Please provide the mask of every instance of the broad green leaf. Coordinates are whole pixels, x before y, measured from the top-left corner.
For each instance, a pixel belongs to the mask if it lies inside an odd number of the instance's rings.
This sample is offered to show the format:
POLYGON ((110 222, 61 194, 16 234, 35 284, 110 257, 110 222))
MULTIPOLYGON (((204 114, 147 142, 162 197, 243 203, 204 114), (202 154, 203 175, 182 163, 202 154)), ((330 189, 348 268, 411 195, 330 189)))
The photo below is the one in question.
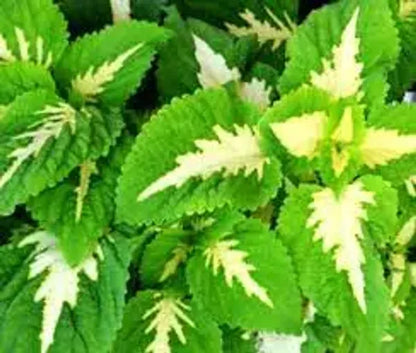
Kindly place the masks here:
POLYGON ((144 253, 140 270, 141 279, 145 285, 149 286, 164 282, 176 274, 178 270, 187 260, 192 248, 190 241, 190 234, 185 231, 177 229, 173 229, 164 231, 157 235, 155 239, 147 246, 144 253))
POLYGON ((221 353, 221 333, 219 329, 206 313, 201 311, 194 303, 171 295, 153 291, 138 292, 136 297, 130 300, 126 308, 122 328, 119 333, 113 351, 120 353, 146 352, 151 353, 203 353, 207 352, 214 353, 221 353))
POLYGON ((98 238, 102 235, 113 219, 115 208, 114 200, 117 181, 124 158, 131 145, 128 140, 119 141, 118 146, 113 148, 108 158, 102 158, 96 162, 88 160, 82 164, 76 172, 76 178, 70 178, 53 188, 46 190, 29 202, 29 208, 33 216, 40 224, 42 228, 46 229, 57 236, 61 251, 70 265, 77 265, 88 256, 96 247, 98 238))
POLYGON ((55 91, 55 84, 50 74, 44 67, 28 62, 17 62, 0 66, 0 82, 2 83, 0 87, 0 105, 6 105, 10 103, 18 96, 29 91, 39 89, 44 89, 52 91, 55 91))
POLYGON ((347 186, 336 195, 332 189, 309 185, 301 185, 298 189, 294 189, 286 201, 280 217, 279 229, 284 243, 290 250, 298 273, 301 287, 306 297, 310 299, 321 313, 327 316, 333 325, 342 325, 349 335, 357 340, 356 352, 378 351, 389 312, 389 297, 383 277, 383 269, 378 255, 374 249, 374 241, 380 244, 390 238, 396 228, 395 219, 397 212, 397 203, 384 202, 388 195, 394 199, 395 191, 379 177, 366 176, 347 186))
POLYGON ((197 1, 175 0, 174 2, 185 15, 202 19, 218 27, 222 27, 227 24, 232 24, 239 27, 245 27, 249 28, 250 23, 243 19, 242 14, 246 13, 250 11, 258 22, 262 23, 264 27, 271 28, 270 31, 275 31, 274 28, 279 29, 273 18, 273 16, 283 20, 287 16, 291 18, 296 18, 298 12, 299 0, 232 0, 225 2, 218 0, 201 0, 197 1))
POLYGON ((169 0, 131 0, 131 7, 134 18, 141 20, 146 20, 155 22, 159 22, 160 18, 164 15, 164 10, 169 0))
POLYGON ((31 61, 42 66, 49 67, 59 59, 67 44, 67 40, 66 23, 63 16, 59 11, 58 7, 54 5, 52 0, 3 0, 0 5, 0 62, 13 62, 17 60, 26 61, 31 61))
POLYGON ((55 71, 56 78, 62 87, 70 92, 70 96, 74 101, 97 102, 113 106, 117 106, 123 103, 135 90, 150 67, 152 59, 158 46, 169 38, 169 32, 153 24, 145 22, 129 21, 119 23, 105 29, 100 32, 85 36, 79 39, 67 49, 62 59, 58 64, 55 71))
POLYGON ((304 84, 309 84, 325 90, 336 98, 346 98, 353 97, 364 102, 370 106, 382 103, 387 90, 386 83, 387 72, 394 66, 399 51, 397 34, 387 0, 343 0, 335 4, 326 6, 311 14, 305 22, 298 29, 288 44, 289 63, 280 81, 280 90, 283 95, 304 84))
POLYGON ((54 185, 68 175, 72 169, 87 159, 95 159, 108 153, 108 149, 120 132, 122 125, 120 113, 116 110, 106 111, 99 111, 93 108, 89 108, 78 111, 58 98, 54 93, 41 90, 26 93, 17 98, 8 108, 0 121, 0 214, 11 213, 16 205, 27 201, 30 196, 35 196, 46 188, 54 185))
POLYGON ((403 305, 403 318, 398 320, 395 327, 394 332, 388 333, 387 339, 383 344, 383 353, 409 353, 414 352, 416 339, 416 324, 415 320, 416 316, 416 292, 413 288, 409 297, 403 305))
MULTIPOLYGON (((28 235, 19 246, 23 249, 32 248, 31 255, 21 260, 20 265, 0 290, 0 351, 19 353, 63 353, 69 351, 83 353, 101 353, 109 350, 121 323, 124 300, 125 285, 127 278, 127 270, 130 255, 127 241, 119 237, 113 241, 103 240, 97 249, 96 254, 90 257, 77 267, 70 267, 57 246, 55 237, 43 231, 28 235)), ((9 248, 10 256, 22 250, 9 248)))
POLYGON ((219 232, 201 240, 201 250, 192 257, 187 266, 187 278, 190 288, 195 300, 201 303, 205 309, 209 311, 218 322, 250 330, 254 329, 273 330, 281 332, 288 332, 299 333, 301 321, 301 303, 290 259, 280 241, 258 220, 246 220, 236 224, 228 231, 219 232))
POLYGON ((397 104, 399 105, 386 106, 373 112, 369 117, 367 132, 361 147, 360 146, 363 156, 363 163, 373 172, 379 174, 396 185, 402 184, 407 179, 416 174, 416 122, 415 118, 416 108, 413 104, 397 104))
POLYGON ((264 204, 275 195, 280 184, 280 171, 278 161, 265 155, 261 149, 255 125, 259 117, 257 109, 230 97, 224 89, 199 91, 193 95, 178 99, 162 109, 145 125, 125 163, 118 190, 118 220, 133 224, 175 220, 185 214, 201 213, 221 207, 227 204, 239 209, 253 209, 264 204))

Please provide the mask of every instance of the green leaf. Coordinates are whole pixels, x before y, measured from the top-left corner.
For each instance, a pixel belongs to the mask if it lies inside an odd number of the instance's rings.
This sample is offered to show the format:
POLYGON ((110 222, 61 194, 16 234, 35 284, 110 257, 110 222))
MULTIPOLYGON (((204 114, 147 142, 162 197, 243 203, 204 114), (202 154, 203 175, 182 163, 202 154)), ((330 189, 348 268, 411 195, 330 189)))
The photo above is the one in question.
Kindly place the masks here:
POLYGON ((137 294, 128 304, 126 308, 122 327, 114 347, 114 351, 120 353, 142 352, 157 353, 161 352, 172 353, 221 353, 221 333, 219 329, 206 313, 201 311, 194 303, 170 295, 152 291, 144 291, 137 294))
POLYGON ((128 140, 122 140, 111 152, 108 158, 102 158, 96 162, 89 160, 81 164, 77 178, 69 179, 53 188, 48 189, 29 202, 29 208, 32 213, 33 218, 37 220, 42 227, 57 236, 61 250, 70 265, 77 265, 92 253, 96 246, 98 238, 102 235, 113 219, 115 208, 115 191, 122 164, 131 144, 128 140))
MULTIPOLYGON (((25 238, 23 245, 38 244, 30 256, 21 259, 20 265, 0 289, 0 351, 18 353, 65 353, 69 351, 83 353, 103 353, 109 350, 122 321, 125 287, 128 274, 127 269, 130 260, 129 243, 120 237, 111 241, 103 240, 97 254, 75 269, 68 266, 56 245, 54 237, 44 232, 39 232, 25 238)), ((21 249, 9 248, 7 256, 14 257, 28 246, 21 249)))
POLYGON ((250 334, 239 329, 231 329, 227 327, 222 328, 223 334, 223 353, 256 353, 256 342, 254 338, 250 334))
POLYGON ((155 239, 146 247, 143 257, 140 269, 141 279, 146 286, 151 286, 165 281, 176 274, 179 267, 185 263, 192 248, 190 242, 190 235, 188 232, 178 229, 173 229, 164 231, 157 235, 155 239))
POLYGON ((18 96, 24 93, 32 90, 41 89, 55 91, 55 84, 52 77, 44 67, 28 62, 17 62, 6 65, 0 65, 0 82, 2 83, 0 87, 0 105, 6 105, 10 103, 18 96))
POLYGON ((416 338, 416 324, 415 320, 416 316, 416 291, 413 289, 410 296, 404 304, 403 312, 404 318, 396 323, 396 330, 392 332, 391 339, 383 344, 383 353, 405 353, 414 351, 416 338))
POLYGON ((378 177, 366 176, 349 185, 338 193, 336 198, 332 189, 309 185, 303 185, 292 191, 281 212, 279 227, 283 242, 289 249, 299 276, 300 285, 306 297, 310 299, 321 313, 328 317, 332 325, 341 325, 357 342, 356 352, 378 351, 388 317, 390 300, 383 276, 383 269, 379 256, 374 248, 374 241, 379 243, 381 238, 388 239, 395 230, 394 221, 385 221, 381 219, 396 219, 397 208, 383 201, 387 196, 380 191, 388 191, 391 197, 395 193, 378 177))
POLYGON ((280 171, 278 161, 263 154, 259 144, 257 135, 253 126, 259 118, 258 111, 252 107, 230 97, 224 89, 200 91, 193 95, 174 100, 171 105, 164 107, 145 125, 123 167, 123 173, 119 183, 117 203, 118 220, 133 224, 168 221, 177 219, 186 214, 200 213, 227 205, 240 209, 254 209, 264 204, 274 196, 280 185, 280 171))
POLYGON ((378 174, 395 185, 403 184, 408 178, 416 174, 416 121, 414 117, 416 113, 416 106, 409 104, 395 104, 397 105, 385 106, 372 112, 368 119, 368 129, 371 129, 364 141, 362 149, 364 152, 364 162, 372 172, 378 174))
POLYGON ((71 170, 87 159, 95 159, 108 153, 109 148, 119 134, 123 124, 118 110, 99 111, 94 108, 88 108, 78 112, 51 92, 39 90, 26 93, 17 98, 8 108, 0 122, 0 214, 6 214, 11 213, 16 205, 26 202, 30 196, 35 196, 46 188, 54 185, 68 175, 71 170))
POLYGON ((0 5, 0 61, 12 62, 16 60, 27 61, 31 61, 43 66, 49 67, 59 59, 67 44, 66 22, 63 16, 59 11, 58 7, 54 5, 52 0, 22 0, 18 1, 12 0, 3 0, 0 5))
POLYGON ((124 21, 96 33, 87 35, 79 39, 67 49, 62 59, 58 64, 55 71, 57 80, 70 94, 70 98, 75 101, 98 102, 106 105, 117 106, 123 103, 135 90, 150 67, 152 59, 158 46, 169 38, 169 32, 152 23, 132 21, 124 21))
POLYGON ((288 255, 280 240, 259 221, 255 220, 247 220, 236 223, 230 231, 220 232, 205 238, 201 239, 200 251, 193 256, 187 266, 187 279, 194 297, 219 323, 250 330, 266 330, 291 333, 299 333, 301 325, 301 300, 295 280, 295 275, 288 255))
POLYGON ((280 90, 283 95, 304 84, 311 84, 326 90, 336 98, 347 98, 353 96, 371 106, 382 104, 387 91, 386 76, 388 71, 393 68, 399 52, 398 39, 387 0, 344 0, 331 5, 326 6, 311 14, 308 18, 298 29, 288 44, 289 63, 280 81, 280 90))

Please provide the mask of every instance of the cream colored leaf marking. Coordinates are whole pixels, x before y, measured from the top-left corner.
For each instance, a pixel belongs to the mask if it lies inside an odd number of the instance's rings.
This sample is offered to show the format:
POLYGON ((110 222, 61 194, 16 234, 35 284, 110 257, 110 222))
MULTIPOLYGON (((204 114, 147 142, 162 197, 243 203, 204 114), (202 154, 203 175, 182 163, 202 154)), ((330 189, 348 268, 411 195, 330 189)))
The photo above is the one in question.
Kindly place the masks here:
POLYGON ((343 115, 339 124, 333 133, 331 137, 334 144, 332 148, 332 166, 334 170, 336 176, 339 177, 347 166, 351 156, 349 152, 346 148, 353 141, 354 133, 352 111, 351 107, 347 107, 344 111, 343 115))
POLYGON ((200 177, 205 180, 212 176, 215 172, 222 172, 224 177, 236 175, 243 169, 245 172, 245 177, 256 171, 260 181, 263 176, 263 169, 265 164, 269 163, 269 159, 265 157, 260 148, 257 134, 253 132, 249 126, 235 126, 235 133, 229 132, 217 124, 213 129, 219 140, 197 140, 194 142, 199 151, 187 153, 176 158, 177 167, 154 182, 138 195, 138 201, 142 201, 157 193, 162 191, 171 186, 180 187, 190 179, 200 177))
POLYGON ((112 12, 113 22, 117 23, 121 21, 128 20, 131 18, 131 9, 130 0, 110 0, 112 12))
POLYGON ((241 85, 240 95, 242 99, 252 103, 258 106, 261 110, 265 110, 270 104, 270 96, 272 89, 271 87, 267 87, 266 81, 257 79, 258 78, 254 78, 249 82, 243 82, 241 85))
POLYGON ((416 135, 401 135, 398 130, 389 130, 382 128, 377 129, 373 128, 369 128, 362 144, 360 147, 363 161, 369 168, 373 169, 380 165, 385 165, 392 161, 400 158, 408 154, 416 153, 416 135))
POLYGON ((234 278, 241 284, 247 296, 250 297, 254 296, 269 307, 273 308, 274 305, 268 294, 266 289, 259 285, 252 277, 251 273, 256 271, 256 267, 246 261, 249 255, 247 252, 235 249, 239 244, 238 240, 231 239, 217 242, 203 252, 206 259, 205 264, 208 269, 211 265, 215 276, 217 276, 221 268, 223 269, 227 286, 231 288, 233 285, 234 278))
POLYGON ((171 353, 172 351, 170 344, 170 336, 171 332, 175 333, 180 343, 186 345, 187 341, 183 331, 183 323, 195 329, 195 325, 191 319, 186 315, 186 311, 191 311, 190 307, 181 302, 181 300, 172 298, 162 298, 155 304, 156 305, 145 313, 142 319, 145 320, 156 314, 154 318, 146 329, 144 334, 149 334, 153 331, 155 331, 155 336, 153 341, 146 348, 145 353, 171 353))
MULTIPOLYGON (((35 244, 37 244, 33 254, 33 259, 30 265, 29 279, 35 278, 41 274, 47 273, 36 293, 34 299, 35 302, 44 301, 42 324, 40 336, 41 346, 41 353, 46 353, 54 341, 54 335, 62 311, 65 303, 68 303, 73 310, 77 303, 77 299, 79 292, 79 277, 82 272, 92 281, 97 281, 98 277, 98 260, 92 255, 76 267, 69 266, 57 245, 57 238, 46 232, 37 232, 25 238, 19 245, 19 247, 35 244)), ((97 249, 98 258, 102 259, 102 252, 100 248, 97 249)))
MULTIPOLYGON (((394 297, 399 289, 404 279, 405 272, 406 266, 406 257, 402 250, 398 252, 393 253, 391 259, 392 275, 391 292, 391 296, 394 297)), ((402 227, 397 235, 395 243, 402 249, 411 241, 416 232, 416 216, 409 219, 402 227)))
POLYGON ((8 62, 12 62, 16 60, 16 59, 12 52, 9 48, 8 44, 5 38, 0 33, 0 60, 2 60, 8 62))
POLYGON ((409 263, 409 269, 411 285, 414 287, 416 287, 416 263, 409 263))
POLYGON ((17 27, 15 29, 15 33, 18 44, 20 56, 21 60, 25 61, 29 61, 30 59, 29 50, 30 44, 27 40, 23 30, 17 27))
POLYGON ((241 76, 238 68, 229 68, 223 56, 215 52, 206 42, 194 34, 193 36, 195 47, 195 57, 200 67, 200 71, 197 74, 199 82, 203 88, 217 87, 231 81, 239 80, 241 76))
POLYGON ((173 255, 171 259, 165 264, 163 272, 159 280, 159 282, 163 282, 176 273, 177 270, 180 264, 185 262, 187 258, 189 250, 190 249, 188 245, 184 244, 181 244, 172 251, 173 255))
POLYGON ((362 84, 362 80, 361 76, 363 68, 363 64, 357 61, 357 56, 359 53, 360 41, 356 36, 359 13, 359 8, 357 8, 341 36, 341 40, 338 46, 335 46, 332 51, 332 62, 326 59, 323 60, 323 73, 311 72, 311 81, 312 85, 324 90, 331 94, 337 98, 344 98, 359 94, 360 88, 362 84))
POLYGON ((77 224, 81 219, 84 202, 85 197, 87 196, 90 182, 91 175, 98 173, 96 163, 88 160, 80 165, 80 182, 79 186, 75 189, 76 195, 76 204, 75 219, 77 224))
POLYGON ((125 62, 139 50, 145 44, 140 43, 121 54, 113 61, 107 61, 98 68, 90 67, 85 74, 79 74, 72 82, 73 89, 78 92, 88 101, 92 102, 96 101, 96 96, 103 92, 106 84, 114 80, 116 74, 122 69, 125 62))
POLYGON ((416 0, 400 0, 399 15, 400 17, 404 19, 410 16, 416 12, 416 0))
POLYGON ((44 41, 42 37, 38 36, 36 42, 36 62, 38 65, 42 65, 46 67, 47 68, 49 68, 52 63, 53 57, 52 52, 48 52, 47 54, 44 51, 44 41), (46 58, 45 55, 46 54, 46 58))
POLYGON ((348 279, 355 297, 363 313, 366 313, 366 305, 364 288, 365 284, 364 276, 361 267, 365 262, 364 254, 360 244, 360 240, 363 236, 362 226, 361 222, 367 219, 367 213, 365 209, 365 205, 375 204, 374 194, 365 190, 361 182, 356 182, 346 187, 338 198, 332 189, 327 188, 313 194, 313 202, 308 206, 312 211, 312 213, 307 221, 307 228, 315 228, 313 240, 316 241, 322 240, 323 251, 326 253, 332 250, 338 273, 343 270, 347 272, 348 279))
POLYGON ((260 43, 264 44, 269 41, 273 42, 272 50, 275 50, 281 46, 283 42, 290 38, 297 27, 291 20, 286 13, 284 14, 287 25, 279 19, 267 8, 265 9, 273 21, 273 26, 267 21, 262 22, 256 18, 256 16, 248 9, 238 15, 247 22, 247 27, 241 27, 228 23, 225 24, 230 33, 234 34, 236 36, 241 37, 249 35, 256 35, 260 43))
POLYGON ((46 106, 43 110, 36 113, 37 114, 46 116, 45 118, 31 126, 34 130, 20 134, 13 139, 18 140, 25 140, 29 139, 30 141, 25 147, 19 147, 9 154, 8 158, 13 160, 12 164, 0 178, 0 189, 11 179, 23 163, 30 158, 36 158, 39 154, 47 142, 51 139, 57 139, 63 131, 64 127, 68 125, 73 133, 75 132, 76 120, 76 111, 69 105, 64 103, 60 103, 56 106, 46 106))
POLYGON ((259 332, 257 344, 257 349, 258 353, 301 353, 303 343, 307 341, 307 337, 305 333, 300 336, 276 333, 264 332, 259 332))
POLYGON ((270 127, 275 136, 279 139, 282 144, 288 151, 288 152, 297 157, 306 157, 309 159, 313 159, 316 155, 319 144, 323 137, 325 124, 327 123, 328 118, 325 112, 319 111, 318 112, 308 113, 301 116, 291 118, 283 122, 271 123, 270 127))
POLYGON ((415 187, 416 183, 416 175, 414 175, 405 180, 405 184, 408 194, 413 197, 416 197, 416 191, 415 187))

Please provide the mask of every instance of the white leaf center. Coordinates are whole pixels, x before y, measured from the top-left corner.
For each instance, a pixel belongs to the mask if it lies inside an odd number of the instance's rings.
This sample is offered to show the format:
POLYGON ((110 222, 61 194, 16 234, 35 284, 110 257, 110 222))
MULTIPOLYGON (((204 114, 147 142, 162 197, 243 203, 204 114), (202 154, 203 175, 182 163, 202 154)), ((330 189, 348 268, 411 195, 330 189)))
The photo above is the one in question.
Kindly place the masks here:
POLYGON ((311 72, 311 81, 312 85, 324 90, 331 94, 337 98, 346 98, 358 94, 362 84, 361 74, 363 69, 363 64, 357 61, 357 56, 360 51, 360 40, 356 38, 357 33, 357 25, 359 14, 359 8, 357 8, 342 34, 340 44, 334 47, 332 52, 333 58, 332 62, 325 59, 323 61, 323 72, 319 74, 315 72, 311 72))
POLYGON ((174 169, 155 181, 143 191, 142 191, 137 200, 142 201, 159 192, 171 186, 180 187, 191 178, 200 177, 204 180, 210 177, 217 172, 223 172, 224 177, 238 174, 240 170, 245 170, 245 176, 249 176, 252 172, 256 171, 259 179, 263 178, 263 169, 265 164, 269 163, 269 159, 263 155, 256 135, 249 126, 235 126, 235 134, 225 130, 217 124, 213 129, 219 140, 197 140, 194 142, 199 151, 195 152, 191 152, 177 157, 176 162, 179 165, 174 169))
POLYGON ((249 297, 253 296, 258 298, 263 303, 272 308, 274 306, 272 301, 268 295, 267 290, 258 284, 253 278, 251 274, 252 272, 256 271, 256 267, 246 261, 249 255, 247 252, 235 249, 235 247, 240 243, 236 240, 229 240, 219 241, 204 251, 204 255, 206 258, 206 266, 208 267, 212 266, 214 275, 217 276, 221 267, 224 271, 225 279, 227 286, 232 287, 234 278, 241 284, 247 296, 249 297))
POLYGON ((52 138, 57 139, 60 135, 67 124, 73 133, 75 131, 76 119, 76 111, 70 106, 64 103, 60 103, 56 106, 46 106, 43 110, 36 113, 37 114, 46 116, 45 118, 37 122, 29 128, 35 128, 33 131, 25 132, 13 138, 17 140, 24 140, 29 139, 30 142, 25 147, 19 147, 9 154, 8 158, 14 160, 12 164, 0 178, 0 189, 10 180, 24 162, 33 157, 36 158, 39 154, 47 142, 52 138))
POLYGON ((96 96, 105 90, 104 86, 108 83, 114 80, 116 74, 122 69, 125 62, 140 49, 144 45, 140 43, 121 54, 113 61, 104 63, 99 68, 90 67, 85 74, 79 74, 72 82, 73 89, 78 92, 88 101, 92 102, 96 101, 96 96))
MULTIPOLYGON (((79 276, 82 272, 92 281, 98 280, 98 264, 96 259, 92 256, 88 258, 76 267, 69 266, 57 245, 57 238, 46 232, 37 232, 25 238, 19 245, 20 247, 33 244, 37 244, 34 254, 33 260, 30 266, 29 279, 33 278, 44 272, 48 272, 36 293, 34 298, 35 302, 44 301, 42 327, 40 335, 41 345, 41 353, 46 353, 54 341, 54 335, 64 304, 68 303, 71 308, 75 308, 79 291, 79 276)), ((97 249, 98 254, 102 256, 101 249, 97 249)))
POLYGON ((131 15, 131 9, 130 0, 110 0, 112 10, 113 22, 116 23, 125 20, 129 20, 131 15))
POLYGON ((145 351, 145 353, 171 353, 172 351, 170 345, 170 333, 174 332, 181 343, 185 345, 187 341, 183 331, 183 325, 181 321, 194 329, 195 325, 191 319, 186 315, 186 311, 190 311, 190 307, 182 303, 179 299, 169 298, 162 298, 156 305, 145 313, 143 317, 143 321, 156 314, 154 318, 146 329, 145 334, 148 334, 155 330, 155 336, 153 341, 148 346, 145 351))
POLYGON ((362 311, 366 314, 366 305, 364 288, 365 286, 364 274, 360 266, 365 263, 365 258, 359 240, 363 238, 362 221, 367 219, 367 213, 364 206, 370 204, 375 204, 374 194, 365 190, 361 182, 356 182, 346 187, 338 198, 332 189, 327 188, 313 194, 313 201, 309 207, 313 211, 307 222, 307 228, 315 228, 314 237, 314 241, 322 240, 323 251, 326 253, 333 250, 334 258, 338 272, 343 270, 347 272, 348 279, 355 297, 362 311))

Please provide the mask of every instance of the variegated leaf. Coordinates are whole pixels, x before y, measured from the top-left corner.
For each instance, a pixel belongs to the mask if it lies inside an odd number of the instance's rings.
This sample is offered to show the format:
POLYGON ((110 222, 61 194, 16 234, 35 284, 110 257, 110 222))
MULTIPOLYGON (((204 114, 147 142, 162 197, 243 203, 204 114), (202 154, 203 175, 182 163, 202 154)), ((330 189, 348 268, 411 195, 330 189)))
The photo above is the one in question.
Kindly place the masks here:
POLYGON ((159 112, 144 128, 127 160, 120 183, 118 199, 119 218, 130 223, 155 222, 177 218, 184 214, 200 213, 229 203, 244 209, 256 207, 263 203, 275 193, 279 183, 278 163, 269 157, 262 151, 259 138, 253 123, 258 119, 258 110, 230 97, 224 89, 200 91, 193 96, 177 100, 159 112), (241 187, 247 191, 241 195, 241 187), (138 176, 137 169, 142 171, 138 176))
POLYGON ((187 269, 187 279, 195 299, 202 304, 205 309, 210 311, 218 322, 247 329, 277 330, 281 332, 288 332, 297 333, 300 327, 299 295, 294 280, 294 276, 289 259, 279 240, 258 221, 243 219, 226 229, 214 224, 211 229, 205 230, 206 238, 201 238, 201 252, 194 255, 189 262, 187 269), (257 313, 254 317, 253 312, 257 313))

